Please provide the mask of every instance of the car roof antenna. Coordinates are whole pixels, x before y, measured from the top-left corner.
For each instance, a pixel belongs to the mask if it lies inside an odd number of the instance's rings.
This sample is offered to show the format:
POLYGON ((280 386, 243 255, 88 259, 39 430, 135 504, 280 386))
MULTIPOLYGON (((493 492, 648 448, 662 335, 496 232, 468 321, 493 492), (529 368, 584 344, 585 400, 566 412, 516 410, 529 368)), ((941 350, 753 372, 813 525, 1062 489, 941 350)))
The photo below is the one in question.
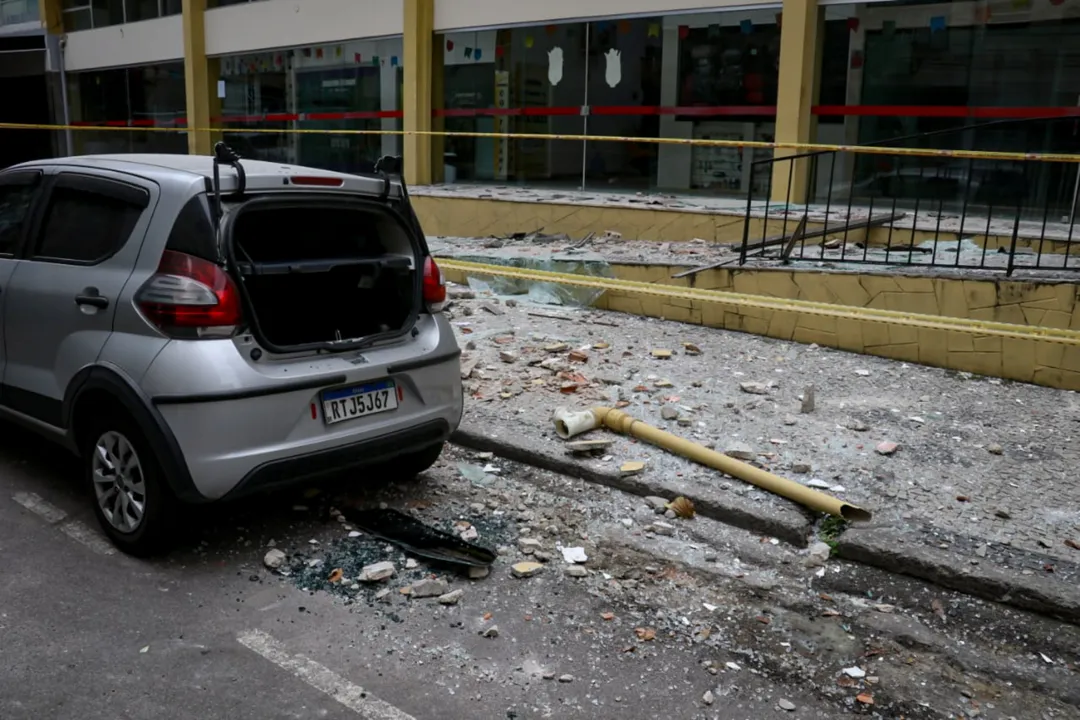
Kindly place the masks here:
POLYGON ((212 187, 214 198, 215 224, 221 221, 222 214, 220 175, 219 166, 223 163, 233 168, 237 174, 237 187, 233 196, 242 196, 246 188, 246 175, 243 167, 240 162, 241 157, 223 142, 218 142, 214 145, 213 154, 213 182, 212 187))

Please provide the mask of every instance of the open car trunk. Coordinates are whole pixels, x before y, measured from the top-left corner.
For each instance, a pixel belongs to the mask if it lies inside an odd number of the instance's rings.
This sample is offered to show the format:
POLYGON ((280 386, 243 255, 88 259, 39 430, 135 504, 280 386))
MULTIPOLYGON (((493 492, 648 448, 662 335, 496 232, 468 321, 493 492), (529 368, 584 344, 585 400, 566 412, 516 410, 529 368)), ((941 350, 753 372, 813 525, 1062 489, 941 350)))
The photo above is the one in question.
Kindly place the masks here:
POLYGON ((421 306, 422 261, 419 240, 389 211, 373 203, 336 199, 311 201, 270 198, 251 201, 237 208, 225 234, 226 251, 235 270, 245 299, 247 317, 257 341, 272 351, 284 352, 318 348, 346 348, 411 329, 421 306))

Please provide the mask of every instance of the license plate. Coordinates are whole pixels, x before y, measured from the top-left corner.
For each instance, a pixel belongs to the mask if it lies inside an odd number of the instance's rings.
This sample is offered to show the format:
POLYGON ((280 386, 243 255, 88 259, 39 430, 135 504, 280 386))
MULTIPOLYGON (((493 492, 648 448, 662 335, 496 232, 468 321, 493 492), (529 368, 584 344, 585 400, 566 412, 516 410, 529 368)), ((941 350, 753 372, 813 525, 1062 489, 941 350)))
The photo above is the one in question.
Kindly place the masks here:
POLYGON ((375 382, 339 389, 324 391, 321 396, 324 420, 327 425, 398 409, 397 390, 394 381, 388 379, 375 382))

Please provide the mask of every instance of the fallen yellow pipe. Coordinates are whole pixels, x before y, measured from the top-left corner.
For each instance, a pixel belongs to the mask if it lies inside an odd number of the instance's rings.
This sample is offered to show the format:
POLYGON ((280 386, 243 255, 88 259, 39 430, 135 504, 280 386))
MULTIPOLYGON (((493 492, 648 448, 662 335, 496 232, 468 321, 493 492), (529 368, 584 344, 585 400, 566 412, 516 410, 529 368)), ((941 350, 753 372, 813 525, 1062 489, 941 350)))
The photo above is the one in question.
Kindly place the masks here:
POLYGON ((851 521, 869 521, 872 516, 870 512, 790 480, 778 476, 637 420, 618 410, 598 406, 590 410, 573 412, 561 409, 556 411, 554 420, 557 434, 564 439, 604 426, 617 432, 631 436, 737 478, 803 505, 812 510, 838 516, 851 521))

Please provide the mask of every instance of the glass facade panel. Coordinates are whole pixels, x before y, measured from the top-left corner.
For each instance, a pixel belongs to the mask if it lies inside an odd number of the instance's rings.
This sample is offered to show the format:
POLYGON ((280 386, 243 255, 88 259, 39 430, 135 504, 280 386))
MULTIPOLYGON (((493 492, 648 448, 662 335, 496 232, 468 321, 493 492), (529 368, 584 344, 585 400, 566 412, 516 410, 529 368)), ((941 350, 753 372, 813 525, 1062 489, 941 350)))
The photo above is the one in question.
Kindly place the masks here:
MULTIPOLYGON (((1080 21, 1061 3, 962 1, 928 3, 909 0, 901 2, 867 3, 828 7, 826 25, 833 30, 822 68, 822 98, 814 112, 819 121, 816 140, 821 143, 880 144, 900 146, 1014 152, 1080 153, 1080 137, 1074 120, 1080 100, 1080 46, 1074 40, 1080 32, 1080 21)), ((852 180, 858 194, 934 198, 953 204, 1010 204, 1055 205, 1064 208, 1071 204, 1076 178, 1075 168, 1062 164, 1031 164, 944 158, 931 167, 924 161, 863 157, 840 170, 834 185, 852 180)), ((820 172, 816 192, 821 196, 829 172, 820 172)))
MULTIPOLYGON (((153 66, 74 73, 68 75, 69 106, 73 123, 87 125, 122 125, 132 127, 172 127, 186 115, 183 63, 165 63, 153 66)), ((127 130, 109 131, 87 130, 73 133, 76 154, 87 154, 125 152, 151 152, 184 153, 188 150, 185 135, 176 132, 127 130)))
POLYGON ((276 162, 295 162, 295 136, 280 133, 294 126, 288 119, 291 90, 289 79, 291 68, 291 54, 285 51, 223 57, 220 61, 220 75, 225 87, 225 94, 221 101, 221 117, 211 125, 228 128, 232 131, 224 133, 224 140, 243 157, 276 162))
POLYGON ((348 172, 370 172, 383 154, 400 154, 400 136, 382 135, 378 131, 400 130, 403 71, 401 38, 389 38, 224 57, 220 59, 221 76, 225 84, 221 123, 230 129, 225 138, 243 157, 302 164, 348 172), (341 131, 336 134, 313 134, 272 132, 297 129, 341 131))
MULTIPOLYGON (((561 134, 582 135, 584 130, 585 64, 586 23, 575 23, 488 31, 452 33, 436 37, 436 52, 443 52, 443 108, 435 110, 447 131, 473 133, 561 134)), ((445 181, 487 181, 580 187, 582 174, 581 141, 447 137, 445 143, 445 181)))
MULTIPOLYGON (((588 53, 587 136, 602 136, 660 138, 662 94, 663 43, 662 18, 637 18, 632 20, 599 21, 591 23, 588 53)), ((586 185, 590 187, 646 190, 655 186, 658 168, 658 145, 653 143, 609 142, 588 142, 584 149, 586 185)))
MULTIPOLYGON (((570 134, 594 137, 659 138, 719 138, 737 140, 772 140, 776 105, 779 34, 775 9, 605 20, 443 34, 436 37, 436 51, 443 54, 443 107, 436 109, 437 123, 450 132, 508 132, 544 135, 570 134)), ((505 182, 622 190, 662 189, 730 194, 744 191, 750 178, 743 165, 752 155, 740 149, 693 148, 644 142, 450 137, 445 140, 445 181, 505 182)))
POLYGON ((13 25, 37 21, 39 17, 38 8, 38 4, 36 0, 0 0, 0 25, 13 25))

